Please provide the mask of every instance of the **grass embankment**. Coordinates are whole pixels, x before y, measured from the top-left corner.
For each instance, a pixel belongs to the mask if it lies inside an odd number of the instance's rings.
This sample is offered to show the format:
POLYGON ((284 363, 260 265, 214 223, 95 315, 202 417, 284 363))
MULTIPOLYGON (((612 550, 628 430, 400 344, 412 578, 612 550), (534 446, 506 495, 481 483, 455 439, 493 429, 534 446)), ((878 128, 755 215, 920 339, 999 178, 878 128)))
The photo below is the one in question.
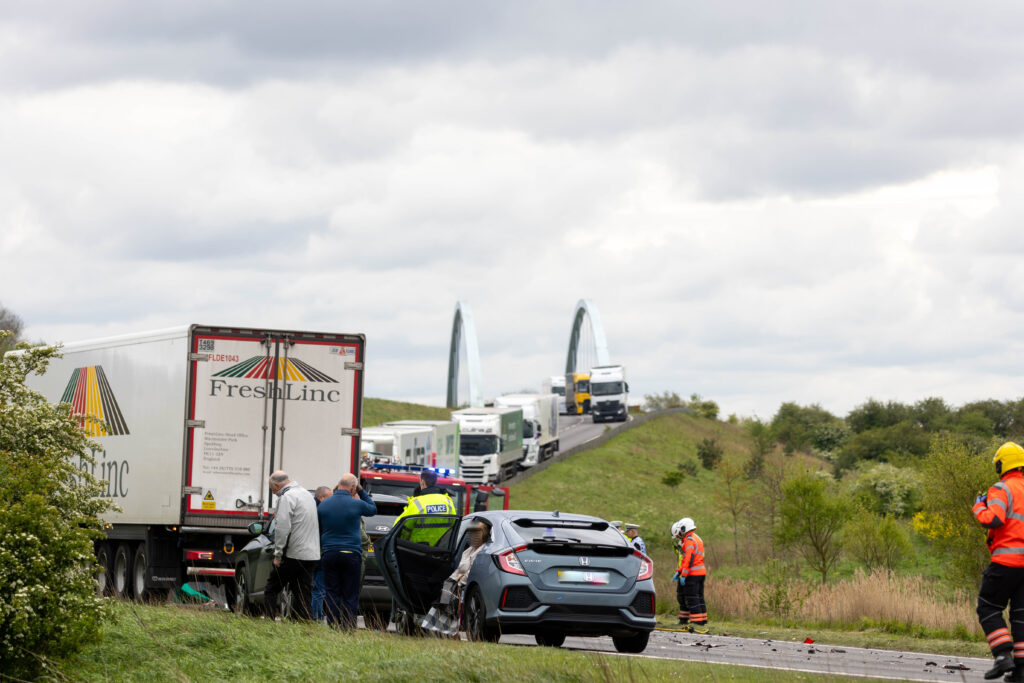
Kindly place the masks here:
MULTIPOLYGON (((662 477, 686 461, 697 463, 697 446, 705 439, 714 439, 724 448, 724 460, 739 464, 748 460, 751 447, 746 433, 736 425, 673 413, 615 437, 603 445, 556 464, 512 487, 510 501, 515 508, 557 509, 638 523, 655 565, 659 612, 668 615, 676 611, 675 586, 670 579, 676 561, 669 533, 671 523, 686 515, 693 518, 704 541, 710 576, 706 588, 712 624, 728 622, 739 635, 739 623, 759 632, 799 625, 800 640, 809 635, 808 630, 848 635, 832 641, 838 644, 898 647, 911 650, 985 655, 971 596, 955 595, 935 577, 933 557, 911 558, 899 574, 864 575, 852 561, 843 564, 826 587, 811 574, 796 578, 786 589, 793 608, 784 619, 764 615, 759 608, 761 591, 779 588, 763 578, 763 565, 770 555, 770 543, 753 533, 756 504, 739 515, 738 554, 734 549, 733 522, 723 498, 724 484, 719 472, 697 467, 695 476, 686 476, 675 489, 661 482, 662 477)), ((826 463, 800 454, 783 458, 788 468, 824 469, 826 463)))
POLYGON ((320 625, 275 622, 240 617, 222 611, 171 606, 156 607, 118 603, 113 607, 114 618, 105 624, 100 641, 67 660, 51 663, 48 679, 67 681, 222 681, 293 680, 479 681, 501 680, 602 681, 645 680, 774 681, 820 681, 853 680, 830 676, 678 661, 614 657, 551 648, 499 645, 410 637, 364 631, 344 635, 320 625))
POLYGON ((376 426, 388 421, 405 420, 451 420, 451 409, 375 398, 365 398, 363 406, 363 426, 376 426))

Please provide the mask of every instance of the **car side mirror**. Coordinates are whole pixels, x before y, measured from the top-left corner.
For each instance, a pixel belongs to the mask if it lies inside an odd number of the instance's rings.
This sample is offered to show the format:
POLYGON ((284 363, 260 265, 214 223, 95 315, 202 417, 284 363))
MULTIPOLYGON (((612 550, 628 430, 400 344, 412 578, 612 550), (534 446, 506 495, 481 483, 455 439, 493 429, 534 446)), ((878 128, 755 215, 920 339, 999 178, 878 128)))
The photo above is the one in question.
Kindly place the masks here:
POLYGON ((264 532, 264 526, 263 522, 257 521, 249 524, 247 528, 250 534, 254 536, 258 536, 264 532))
POLYGON ((489 492, 481 490, 478 490, 476 496, 474 507, 474 512, 488 511, 488 506, 489 492))
POLYGON ((625 384, 625 389, 627 393, 630 391, 628 382, 626 383, 625 384))

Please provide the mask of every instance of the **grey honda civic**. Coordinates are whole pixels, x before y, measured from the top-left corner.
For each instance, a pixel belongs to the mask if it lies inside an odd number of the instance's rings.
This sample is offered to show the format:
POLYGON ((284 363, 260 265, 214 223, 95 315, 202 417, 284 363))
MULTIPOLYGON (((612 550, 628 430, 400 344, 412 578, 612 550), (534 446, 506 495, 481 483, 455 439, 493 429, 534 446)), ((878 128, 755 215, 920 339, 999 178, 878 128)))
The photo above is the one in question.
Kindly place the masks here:
POLYGON ((401 632, 413 633, 419 620, 439 599, 444 579, 456 568, 469 541, 465 530, 477 520, 487 521, 491 532, 470 568, 463 597, 462 624, 471 639, 497 641, 502 634, 533 634, 540 645, 561 646, 567 636, 611 636, 618 652, 642 652, 656 623, 652 560, 630 546, 624 536, 606 521, 596 517, 552 511, 497 510, 476 513, 463 517, 444 515, 421 515, 402 518, 378 546, 378 561, 395 601, 395 622, 401 632), (428 521, 430 534, 417 533, 417 520, 428 521))

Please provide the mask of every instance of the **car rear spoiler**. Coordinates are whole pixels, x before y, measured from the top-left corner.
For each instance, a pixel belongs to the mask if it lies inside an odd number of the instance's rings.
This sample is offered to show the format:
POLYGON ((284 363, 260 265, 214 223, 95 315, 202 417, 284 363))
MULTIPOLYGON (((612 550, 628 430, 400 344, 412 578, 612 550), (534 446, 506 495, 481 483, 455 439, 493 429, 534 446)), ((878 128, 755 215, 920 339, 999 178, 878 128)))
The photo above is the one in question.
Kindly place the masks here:
POLYGON ((598 520, 572 520, 556 518, 545 519, 523 518, 513 519, 513 524, 522 528, 538 528, 583 529, 589 529, 597 531, 603 531, 609 528, 609 522, 598 520))

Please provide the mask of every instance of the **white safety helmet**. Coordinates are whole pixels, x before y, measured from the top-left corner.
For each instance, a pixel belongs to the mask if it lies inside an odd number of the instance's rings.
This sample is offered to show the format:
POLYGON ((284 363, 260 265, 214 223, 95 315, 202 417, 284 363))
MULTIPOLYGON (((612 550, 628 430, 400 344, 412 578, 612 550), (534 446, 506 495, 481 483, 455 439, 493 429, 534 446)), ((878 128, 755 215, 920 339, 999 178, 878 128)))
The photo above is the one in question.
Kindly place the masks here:
POLYGON ((681 537, 690 531, 694 530, 696 526, 695 522, 690 518, 683 518, 672 524, 671 531, 673 537, 681 537))

